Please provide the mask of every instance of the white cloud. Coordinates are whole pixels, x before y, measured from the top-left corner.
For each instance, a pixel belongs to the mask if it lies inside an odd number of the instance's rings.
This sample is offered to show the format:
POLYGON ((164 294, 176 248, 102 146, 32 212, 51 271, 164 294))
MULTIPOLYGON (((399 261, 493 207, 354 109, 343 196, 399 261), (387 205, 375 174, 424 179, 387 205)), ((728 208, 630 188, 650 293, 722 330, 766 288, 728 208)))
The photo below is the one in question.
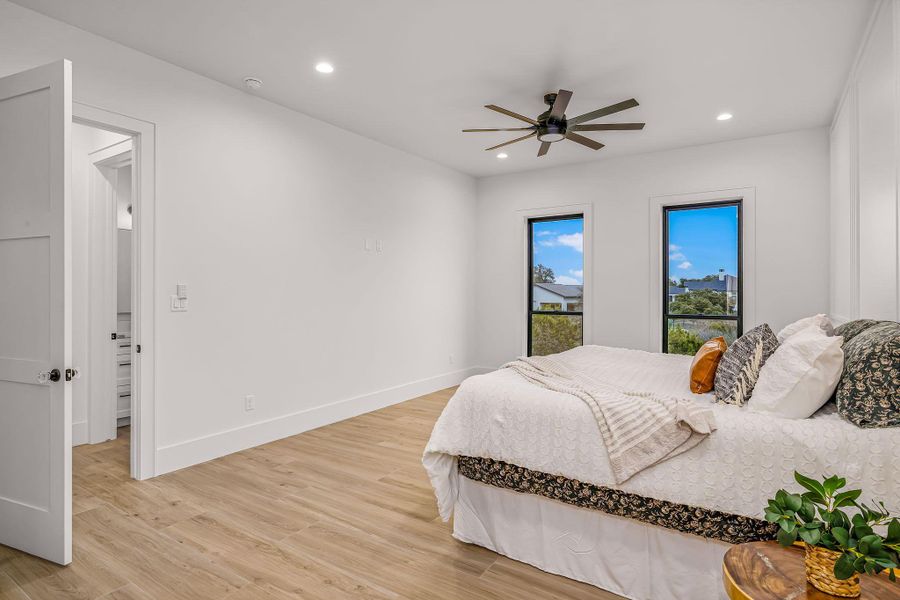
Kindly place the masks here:
POLYGON ((583 233, 574 233, 572 234, 565 234, 556 236, 554 239, 539 240, 538 243, 541 246, 550 247, 565 246, 574 249, 575 251, 583 253, 583 233))
POLYGON ((539 237, 555 235, 559 235, 557 231, 542 230, 538 231, 536 235, 539 237))
POLYGON ((683 261, 678 265, 676 266, 680 269, 685 270, 689 269, 693 266, 691 262, 687 261, 683 261))
POLYGON ((572 277, 564 275, 556 277, 555 283, 569 285, 580 285, 581 281, 572 277))
POLYGON ((686 256, 683 253, 679 252, 674 252, 669 255, 669 259, 678 261, 679 260, 686 260, 686 256))
POLYGON ((583 270, 573 270, 569 270, 570 275, 571 275, 577 278, 583 278, 583 270))
POLYGON ((572 233, 574 234, 559 235, 557 239, 558 244, 570 247, 579 252, 583 252, 583 233, 572 233))
POLYGON ((681 247, 677 245, 673 244, 670 244, 669 247, 669 251, 671 252, 675 252, 681 249, 681 247))

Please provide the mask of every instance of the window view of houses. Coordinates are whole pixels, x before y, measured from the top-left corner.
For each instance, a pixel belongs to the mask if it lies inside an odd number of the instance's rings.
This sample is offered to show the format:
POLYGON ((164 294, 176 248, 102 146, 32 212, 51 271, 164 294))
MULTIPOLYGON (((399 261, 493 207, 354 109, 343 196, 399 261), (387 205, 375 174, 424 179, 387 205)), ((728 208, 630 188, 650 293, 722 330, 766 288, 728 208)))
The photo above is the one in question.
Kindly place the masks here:
POLYGON ((690 208, 673 207, 665 210, 665 220, 667 247, 665 283, 667 287, 665 312, 664 349, 671 353, 693 355, 705 341, 715 337, 724 337, 728 345, 739 336, 741 310, 738 274, 740 203, 730 203, 690 208))
POLYGON ((528 351, 530 355, 546 355, 564 351, 583 344, 583 218, 579 215, 546 219, 534 219, 529 222, 529 236, 531 257, 530 290, 528 317, 529 344, 528 351))
MULTIPOLYGON (((729 345, 741 335, 740 236, 740 201, 702 205, 665 207, 664 212, 664 281, 663 348, 666 352, 692 355, 709 339, 722 336, 729 345)), ((528 225, 530 272, 528 307, 528 354, 545 355, 564 351, 583 344, 584 275, 583 218, 580 214, 562 217, 531 219, 528 225)))

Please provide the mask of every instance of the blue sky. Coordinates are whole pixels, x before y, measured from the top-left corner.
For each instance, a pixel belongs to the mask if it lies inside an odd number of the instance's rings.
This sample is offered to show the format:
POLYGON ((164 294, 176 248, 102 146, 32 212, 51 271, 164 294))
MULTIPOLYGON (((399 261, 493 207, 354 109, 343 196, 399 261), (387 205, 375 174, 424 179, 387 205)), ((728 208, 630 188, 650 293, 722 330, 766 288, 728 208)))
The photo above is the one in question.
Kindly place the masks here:
POLYGON ((533 223, 533 261, 535 265, 542 264, 553 269, 557 283, 570 284, 583 284, 583 218, 557 221, 542 221, 533 223))
POLYGON ((677 281, 681 278, 701 278, 706 275, 717 274, 720 268, 724 268, 727 274, 737 275, 737 259, 738 214, 736 205, 688 210, 668 211, 669 225, 669 277, 677 281))

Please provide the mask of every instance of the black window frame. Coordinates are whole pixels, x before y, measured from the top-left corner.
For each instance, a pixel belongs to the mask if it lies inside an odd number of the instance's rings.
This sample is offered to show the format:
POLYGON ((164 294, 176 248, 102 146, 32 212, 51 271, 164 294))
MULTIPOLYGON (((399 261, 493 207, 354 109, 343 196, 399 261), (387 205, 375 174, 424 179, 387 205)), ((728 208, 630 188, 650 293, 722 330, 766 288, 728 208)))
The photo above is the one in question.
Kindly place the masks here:
POLYGON ((662 219, 663 244, 662 249, 663 254, 662 303, 662 353, 668 353, 668 324, 670 319, 689 319, 735 321, 737 338, 743 335, 743 311, 744 307, 743 296, 743 197, 739 199, 663 206, 662 219), (733 206, 737 207, 737 276, 738 280, 737 299, 737 312, 736 316, 726 315, 697 315, 673 314, 669 313, 669 302, 668 293, 670 285, 669 256, 669 212, 724 207, 733 206))
POLYGON ((561 221, 582 219, 582 235, 585 235, 584 228, 584 213, 567 214, 527 218, 527 251, 528 255, 527 284, 527 295, 526 318, 527 337, 526 356, 532 356, 532 339, 533 327, 532 320, 534 314, 553 316, 582 316, 581 345, 584 345, 584 306, 582 300, 582 311, 578 312, 570 311, 533 311, 533 303, 534 247, 533 224, 538 222, 561 221))

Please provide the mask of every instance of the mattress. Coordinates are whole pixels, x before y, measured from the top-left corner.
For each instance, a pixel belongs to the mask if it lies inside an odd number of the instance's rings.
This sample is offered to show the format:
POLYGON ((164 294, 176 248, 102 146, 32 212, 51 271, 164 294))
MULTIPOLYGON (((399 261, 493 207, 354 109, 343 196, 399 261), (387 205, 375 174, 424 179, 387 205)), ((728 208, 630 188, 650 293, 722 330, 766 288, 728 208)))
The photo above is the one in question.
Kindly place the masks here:
POLYGON ((434 429, 422 459, 436 492, 442 518, 450 518, 458 493, 457 456, 488 458, 533 470, 655 499, 760 519, 767 500, 780 488, 799 490, 793 479, 794 470, 813 476, 837 474, 846 477, 850 486, 864 489, 864 498, 882 498, 890 512, 900 512, 900 431, 893 429, 860 429, 841 418, 830 404, 809 419, 793 420, 752 412, 745 407, 713 404, 711 395, 693 395, 688 387, 690 357, 597 346, 583 346, 556 356, 570 368, 630 391, 647 391, 702 403, 714 411, 718 429, 697 447, 642 471, 622 484, 615 484, 598 428, 590 409, 575 397, 537 387, 510 370, 502 370, 466 379, 445 408, 434 429))

